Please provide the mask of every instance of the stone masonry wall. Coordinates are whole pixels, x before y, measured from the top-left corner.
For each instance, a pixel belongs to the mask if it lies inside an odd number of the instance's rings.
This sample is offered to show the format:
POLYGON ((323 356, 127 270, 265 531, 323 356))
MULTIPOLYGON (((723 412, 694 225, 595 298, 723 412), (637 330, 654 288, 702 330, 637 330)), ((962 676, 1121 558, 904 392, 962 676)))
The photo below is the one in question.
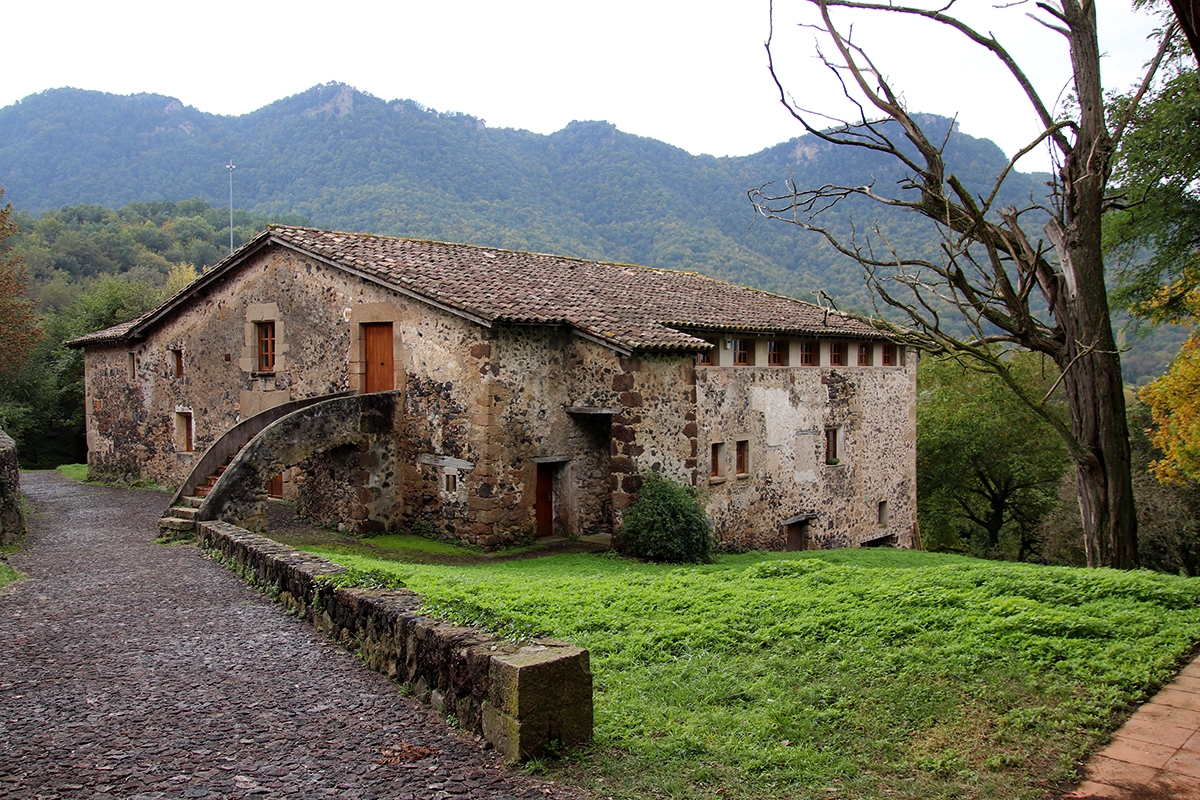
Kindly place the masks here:
POLYGON ((403 389, 408 372, 437 371, 452 359, 464 337, 480 338, 478 326, 283 248, 270 248, 189 301, 144 340, 130 345, 89 346, 85 354, 89 466, 97 476, 144 478, 172 487, 181 483, 200 454, 234 424, 262 410, 293 400, 360 388, 362 377, 360 323, 391 320, 394 326, 395 389, 403 389), (254 357, 254 325, 262 320, 275 322, 276 364, 273 373, 257 373, 254 357), (192 422, 192 450, 187 450, 178 427, 186 417, 192 422), (175 351, 182 355, 183 375, 175 375, 175 351))
POLYGON ((0 545, 9 544, 25 534, 25 522, 21 508, 19 469, 16 443, 0 428, 0 545))
POLYGON ((899 546, 913 547, 916 520, 915 353, 909 353, 902 367, 696 367, 701 460, 707 468, 713 443, 724 443, 723 475, 711 478, 706 468, 698 482, 709 498, 707 505, 717 539, 732 549, 783 549, 787 543, 783 522, 808 515, 808 547, 819 548, 854 546, 887 538, 899 546), (839 428, 839 464, 825 463, 825 429, 839 428), (735 474, 735 449, 738 440, 748 442, 749 464, 745 474, 735 474))
POLYGON ((510 760, 521 760, 539 755, 552 745, 572 746, 591 739, 593 724, 592 680, 588 651, 549 639, 520 646, 473 628, 461 627, 419 615, 420 596, 406 590, 370 590, 338 588, 318 580, 318 576, 344 572, 344 567, 221 522, 204 522, 197 525, 202 544, 244 576, 343 645, 357 651, 368 667, 414 687, 417 696, 434 706, 443 716, 453 714, 465 729, 479 732, 510 760))

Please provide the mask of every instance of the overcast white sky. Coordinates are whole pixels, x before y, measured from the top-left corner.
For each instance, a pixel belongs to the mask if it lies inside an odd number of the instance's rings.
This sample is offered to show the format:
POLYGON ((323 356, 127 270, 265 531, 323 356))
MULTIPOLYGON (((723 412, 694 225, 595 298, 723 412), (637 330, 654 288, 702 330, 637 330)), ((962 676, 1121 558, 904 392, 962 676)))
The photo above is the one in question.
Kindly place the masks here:
MULTIPOLYGON (((0 107, 45 89, 67 86, 124 94, 147 92, 172 96, 205 112, 239 115, 332 79, 385 99, 409 98, 441 111, 460 111, 485 119, 489 125, 551 133, 573 120, 607 120, 626 132, 660 139, 695 154, 746 155, 801 133, 780 105, 766 68, 767 0, 615 0, 585 3, 568 0, 344 0, 340 2, 229 0, 188 3, 136 0, 52 0, 9 4, 6 10, 0 107)), ((858 23, 855 37, 873 47, 881 68, 903 87, 911 109, 958 116, 964 132, 993 139, 1011 155, 1035 130, 1021 98, 992 79, 990 69, 943 30, 912 35, 895 21, 872 18, 858 23)), ((1024 17, 1025 6, 994 13, 986 0, 961 0, 960 11, 992 15, 987 24, 1027 67, 1050 102, 1055 102, 1068 78, 1064 41, 1024 17)), ((824 71, 813 57, 813 34, 799 29, 804 2, 776 0, 776 51, 787 87, 803 105, 824 110, 836 106, 824 71)), ((1130 11, 1130 0, 1098 0, 1106 85, 1124 89, 1152 52, 1145 40, 1153 21, 1130 11)), ((1022 162, 1021 169, 1047 168, 1042 157, 1022 162)))

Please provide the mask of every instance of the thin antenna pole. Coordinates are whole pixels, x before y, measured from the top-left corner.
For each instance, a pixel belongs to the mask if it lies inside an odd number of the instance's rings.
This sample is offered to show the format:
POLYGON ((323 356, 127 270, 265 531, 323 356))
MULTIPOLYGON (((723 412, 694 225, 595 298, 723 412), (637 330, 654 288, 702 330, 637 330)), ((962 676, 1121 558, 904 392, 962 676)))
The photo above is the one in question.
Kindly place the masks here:
POLYGON ((229 225, 230 245, 229 244, 230 255, 234 250, 233 205, 233 170, 236 168, 231 159, 227 166, 229 173, 229 225))

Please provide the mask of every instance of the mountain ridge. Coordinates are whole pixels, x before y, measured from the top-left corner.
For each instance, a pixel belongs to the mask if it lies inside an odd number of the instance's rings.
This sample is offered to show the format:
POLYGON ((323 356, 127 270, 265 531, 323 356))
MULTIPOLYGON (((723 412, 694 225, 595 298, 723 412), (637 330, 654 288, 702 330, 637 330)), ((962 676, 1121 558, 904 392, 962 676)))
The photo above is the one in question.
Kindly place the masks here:
MULTIPOLYGON (((49 89, 0 110, 0 179, 16 207, 35 212, 70 204, 95 203, 115 208, 129 202, 201 198, 223 207, 228 201, 228 161, 234 161, 234 204, 255 214, 299 214, 316 226, 468 243, 689 270, 798 297, 825 290, 847 307, 869 308, 858 265, 833 252, 823 241, 787 225, 757 219, 745 193, 751 187, 791 179, 801 186, 825 183, 894 185, 901 175, 877 154, 836 147, 809 136, 794 138, 746 156, 693 155, 670 144, 624 132, 602 120, 573 121, 551 135, 489 126, 481 119, 462 112, 438 112, 412 100, 384 100, 337 82, 322 84, 239 116, 214 115, 158 94, 117 95, 78 89, 49 89)), ((947 162, 964 164, 959 176, 980 187, 1007 163, 996 145, 949 129, 953 121, 929 115, 932 127, 950 132, 947 162)), ((849 232, 850 212, 881 226, 905 246, 927 247, 934 233, 925 220, 853 201, 831 219, 836 230, 849 232)), ((1016 174, 1013 198, 1040 191, 1035 177, 1016 174)))

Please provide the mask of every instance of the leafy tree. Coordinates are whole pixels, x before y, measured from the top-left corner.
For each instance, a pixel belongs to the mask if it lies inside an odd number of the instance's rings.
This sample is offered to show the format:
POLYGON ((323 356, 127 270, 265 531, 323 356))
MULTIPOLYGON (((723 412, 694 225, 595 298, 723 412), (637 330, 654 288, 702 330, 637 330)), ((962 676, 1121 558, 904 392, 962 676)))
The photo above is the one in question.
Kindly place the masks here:
MULTIPOLYGON (((894 191, 882 180, 805 189, 791 180, 781 191, 764 186, 750 193, 760 213, 820 234, 836 250, 860 263, 866 272, 866 282, 881 305, 903 315, 910 331, 893 330, 927 351, 950 353, 993 371, 1061 437, 1074 463, 1089 566, 1137 566, 1136 520, 1120 363, 1110 319, 1101 242, 1101 219, 1111 201, 1107 194, 1114 152, 1178 29, 1170 26, 1138 90, 1119 114, 1110 117, 1101 82, 1095 3, 1074 0, 1038 2, 1034 22, 1061 34, 1073 75, 1067 113, 1055 115, 1002 44, 949 13, 953 5, 906 6, 855 0, 809 0, 818 21, 812 26, 830 45, 818 55, 838 80, 859 114, 827 128, 829 116, 814 114, 798 106, 776 76, 781 101, 809 134, 841 150, 885 155, 906 173, 894 191), (976 184, 947 154, 956 132, 906 107, 902 92, 890 82, 885 68, 854 42, 846 19, 879 13, 928 23, 949 35, 963 36, 1001 64, 1023 94, 1040 131, 994 180, 976 184), (932 224, 939 237, 939 251, 911 249, 876 224, 841 236, 822 216, 850 199, 869 200, 882 208, 912 211, 932 224), (1068 425, 1037 396, 1024 393, 999 346, 1018 347, 1049 356, 1059 369, 1071 420, 1068 425), (1049 147, 1057 166, 1048 200, 1032 197, 1015 207, 1000 199, 1018 158, 1039 147, 1049 147)), ((938 49, 927 41, 920 50, 934 59, 938 49)))
MULTIPOLYGON (((1153 428, 1150 434, 1151 442, 1163 455, 1150 463, 1149 470, 1163 483, 1182 483, 1186 480, 1200 481, 1200 332, 1194 331, 1178 353, 1166 374, 1156 379, 1140 390, 1139 397, 1152 411, 1153 428)), ((1192 292, 1188 303, 1196 318, 1200 320, 1200 293, 1192 292)))
MULTIPOLYGON (((26 295, 25 270, 19 255, 14 254, 11 249, 11 239, 18 229, 12 218, 13 208, 11 203, 0 206, 0 341, 3 345, 0 349, 0 380, 9 375, 24 365, 41 336, 41 328, 34 309, 34 304, 26 295)), ((0 186, 0 203, 3 202, 4 189, 0 186)))
MULTIPOLYGON (((1058 502, 1059 484, 1070 463, 1063 444, 1042 416, 1016 398, 1004 380, 991 371, 951 359, 926 358, 918 367, 919 393, 917 427, 918 510, 923 541, 930 550, 966 550, 975 555, 1027 561, 1038 557, 1036 532, 1040 521, 1058 502)), ((1052 393, 1058 374, 1052 363, 1047 371, 1041 357, 1023 352, 1009 358, 1008 373, 1027 395, 1052 393)))
POLYGON ((680 563, 696 563, 709 561, 711 526, 694 487, 682 485, 653 473, 646 473, 636 499, 624 516, 624 526, 620 537, 627 553, 635 557, 657 562, 680 563))
MULTIPOLYGON (((1114 178, 1123 195, 1120 209, 1105 220, 1105 245, 1118 268, 1118 301, 1133 306, 1134 312, 1154 322, 1187 320, 1192 315, 1187 302, 1188 294, 1200 284, 1200 80, 1194 59, 1187 53, 1172 61, 1170 77, 1141 105, 1119 149, 1114 178)), ((1116 106, 1128 105, 1129 98, 1118 98, 1116 106)))

